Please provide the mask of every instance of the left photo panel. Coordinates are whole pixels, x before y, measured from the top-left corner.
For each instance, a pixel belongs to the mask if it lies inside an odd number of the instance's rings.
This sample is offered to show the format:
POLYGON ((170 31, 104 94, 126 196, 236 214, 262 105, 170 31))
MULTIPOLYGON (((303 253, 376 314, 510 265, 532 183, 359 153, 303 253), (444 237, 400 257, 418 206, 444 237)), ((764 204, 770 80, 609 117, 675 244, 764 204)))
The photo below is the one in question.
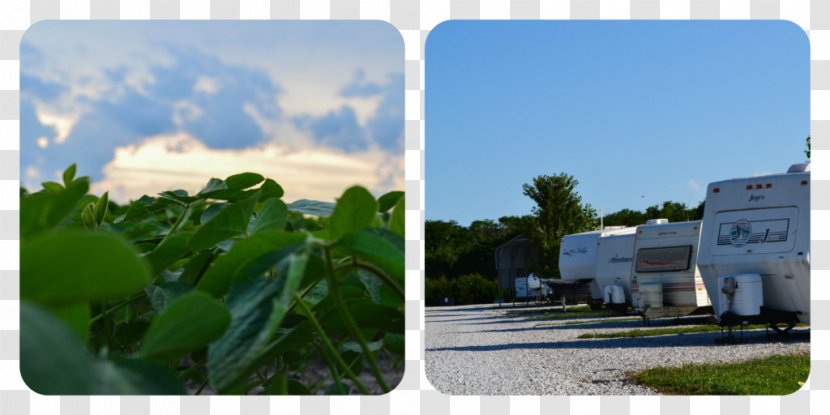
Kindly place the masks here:
POLYGON ((23 35, 20 52, 20 367, 22 378, 34 392, 49 395, 197 395, 201 394, 328 395, 387 393, 399 383, 404 371, 404 46, 399 32, 388 23, 369 21, 269 21, 133 22, 49 21, 36 24, 23 35))

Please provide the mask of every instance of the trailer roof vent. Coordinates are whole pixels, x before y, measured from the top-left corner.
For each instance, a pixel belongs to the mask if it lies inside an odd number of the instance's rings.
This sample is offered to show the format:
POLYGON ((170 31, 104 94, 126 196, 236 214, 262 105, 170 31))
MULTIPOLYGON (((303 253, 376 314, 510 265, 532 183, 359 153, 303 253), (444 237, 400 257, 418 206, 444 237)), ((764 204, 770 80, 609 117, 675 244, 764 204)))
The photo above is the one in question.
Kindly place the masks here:
POLYGON ((667 224, 669 223, 669 220, 665 218, 661 218, 659 219, 650 219, 646 221, 646 225, 650 225, 667 224))
POLYGON ((787 173, 797 173, 810 172, 810 163, 796 163, 798 164, 794 164, 788 169, 787 173))

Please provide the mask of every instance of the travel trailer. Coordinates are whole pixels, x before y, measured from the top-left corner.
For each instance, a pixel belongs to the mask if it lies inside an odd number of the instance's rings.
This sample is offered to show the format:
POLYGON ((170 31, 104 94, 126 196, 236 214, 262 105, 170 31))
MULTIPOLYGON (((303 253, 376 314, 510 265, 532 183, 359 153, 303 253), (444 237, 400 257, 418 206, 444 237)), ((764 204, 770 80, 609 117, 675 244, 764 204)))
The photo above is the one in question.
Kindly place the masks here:
POLYGON ((810 322, 810 181, 809 164, 798 164, 792 166, 786 174, 781 174, 721 181, 710 184, 707 189, 698 264, 715 313, 722 325, 730 326, 752 322, 766 322, 778 331, 788 331, 798 322, 810 322))
POLYGON ((626 308, 631 305, 630 281, 636 231, 637 227, 628 227, 602 236, 597 240, 596 271, 595 281, 602 290, 604 305, 616 308, 626 308))
POLYGON ((595 279, 597 272, 597 256, 598 240, 603 237, 619 233, 632 233, 635 228, 617 227, 606 227, 605 229, 574 234, 564 236, 560 247, 559 266, 561 279, 567 281, 578 281, 587 285, 590 289, 592 300, 588 303, 594 308, 601 306, 603 298, 603 291, 595 279))
POLYGON ((703 314, 711 311, 711 303, 697 264, 701 230, 701 221, 697 221, 670 223, 665 222, 644 225, 637 228, 634 246, 634 258, 630 285, 633 308, 647 320, 651 318, 684 316, 694 314, 703 314))

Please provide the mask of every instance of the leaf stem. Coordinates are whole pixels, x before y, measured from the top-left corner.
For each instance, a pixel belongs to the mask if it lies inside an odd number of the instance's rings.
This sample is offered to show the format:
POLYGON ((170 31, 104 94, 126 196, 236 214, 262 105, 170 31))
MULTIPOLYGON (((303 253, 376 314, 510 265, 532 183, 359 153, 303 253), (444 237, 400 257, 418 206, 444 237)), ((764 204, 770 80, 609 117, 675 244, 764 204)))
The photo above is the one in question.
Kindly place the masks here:
POLYGON ((133 297, 120 303, 119 303, 112 307, 91 318, 88 323, 90 326, 102 318, 106 317, 106 315, 119 309, 125 306, 133 303, 137 301, 147 294, 142 293, 138 293, 133 297))
POLYGON ((405 294, 403 289, 388 275, 381 269, 377 267, 372 264, 358 261, 357 259, 353 257, 353 261, 351 265, 356 268, 364 269, 372 273, 382 280, 385 283, 392 288, 395 292, 401 299, 405 299, 405 294))
POLYGON ((340 379, 341 377, 337 369, 337 364, 329 354, 329 351, 323 349, 317 344, 313 344, 313 345, 323 357, 326 363, 329 368, 335 384, 340 392, 346 390, 343 385, 340 379))
POLYGON ((308 307, 296 293, 294 293, 295 301, 307 316, 309 321, 317 332, 326 348, 332 355, 338 364, 339 364, 346 375, 363 394, 370 394, 370 391, 357 378, 348 366, 342 359, 326 334, 319 322, 314 316, 312 312, 308 307))
POLYGON ((335 300, 336 305, 344 322, 351 333, 360 346, 378 383, 381 387, 385 394, 391 390, 383 378, 378 366, 375 358, 348 310, 339 290, 339 287, 336 280, 336 275, 329 246, 324 246, 324 251, 326 263, 331 284, 330 291, 335 300))

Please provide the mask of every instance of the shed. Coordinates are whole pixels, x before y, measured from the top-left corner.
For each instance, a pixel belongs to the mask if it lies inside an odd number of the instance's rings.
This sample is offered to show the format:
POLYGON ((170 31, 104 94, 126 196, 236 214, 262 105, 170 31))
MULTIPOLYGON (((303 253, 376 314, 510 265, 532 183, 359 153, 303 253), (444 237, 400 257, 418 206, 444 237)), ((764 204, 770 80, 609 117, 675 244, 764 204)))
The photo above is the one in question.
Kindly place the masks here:
POLYGON ((495 259, 499 288, 500 291, 506 288, 510 290, 511 294, 515 294, 515 290, 514 283, 516 278, 527 277, 530 273, 530 267, 535 257, 538 258, 539 250, 532 241, 523 235, 519 235, 500 245, 495 250, 495 259))

